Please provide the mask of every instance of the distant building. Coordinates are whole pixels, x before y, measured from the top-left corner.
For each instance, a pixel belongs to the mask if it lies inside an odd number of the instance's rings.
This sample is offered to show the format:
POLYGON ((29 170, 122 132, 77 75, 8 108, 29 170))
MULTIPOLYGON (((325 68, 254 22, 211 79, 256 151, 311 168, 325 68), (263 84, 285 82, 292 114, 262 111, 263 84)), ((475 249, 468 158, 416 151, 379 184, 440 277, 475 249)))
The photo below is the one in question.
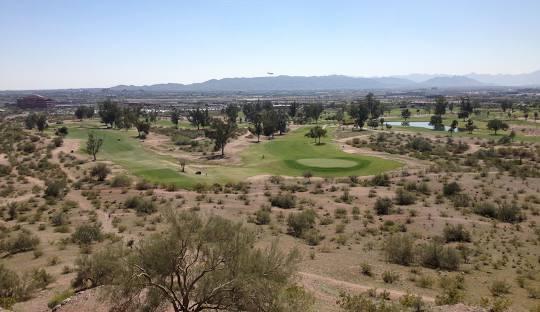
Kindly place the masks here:
POLYGON ((48 108, 53 105, 53 100, 39 95, 30 95, 22 98, 17 99, 17 103, 16 106, 22 109, 42 109, 44 110, 48 108))

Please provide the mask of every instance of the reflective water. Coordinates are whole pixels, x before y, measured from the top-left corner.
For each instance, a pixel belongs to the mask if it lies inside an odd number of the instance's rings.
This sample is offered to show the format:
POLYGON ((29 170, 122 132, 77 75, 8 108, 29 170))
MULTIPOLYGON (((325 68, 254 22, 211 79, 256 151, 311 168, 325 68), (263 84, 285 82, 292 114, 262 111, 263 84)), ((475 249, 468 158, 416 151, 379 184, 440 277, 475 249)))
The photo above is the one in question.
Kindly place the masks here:
MULTIPOLYGON (((411 127, 417 127, 422 128, 429 129, 433 130, 434 128, 433 126, 429 124, 429 122, 425 121, 427 122, 414 121, 416 122, 408 122, 408 126, 411 127)), ((384 122, 386 123, 393 126, 407 126, 402 124, 402 121, 393 121, 391 122, 384 122)), ((445 126, 445 131, 448 131, 450 128, 451 127, 445 126)), ((454 132, 458 132, 458 128, 457 130, 456 128, 454 132)))

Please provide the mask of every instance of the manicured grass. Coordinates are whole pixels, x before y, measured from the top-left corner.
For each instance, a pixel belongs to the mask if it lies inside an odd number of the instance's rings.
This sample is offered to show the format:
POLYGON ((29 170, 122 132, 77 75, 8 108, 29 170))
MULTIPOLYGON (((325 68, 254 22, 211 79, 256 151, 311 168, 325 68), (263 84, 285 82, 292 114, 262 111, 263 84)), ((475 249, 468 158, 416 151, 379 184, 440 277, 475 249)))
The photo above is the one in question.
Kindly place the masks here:
POLYGON ((327 138, 323 138, 320 145, 314 143, 303 135, 307 132, 307 127, 303 127, 285 135, 264 144, 257 144, 248 149, 241 155, 245 164, 245 168, 260 173, 269 173, 285 175, 301 175, 307 171, 311 172, 314 176, 337 176, 360 175, 370 175, 398 168, 401 163, 376 157, 363 156, 346 153, 340 150, 336 144, 332 143, 330 138, 333 136, 334 128, 328 128, 329 134, 327 138), (324 159, 324 164, 319 160, 312 160, 305 163, 306 159, 324 159), (355 163, 349 167, 342 167, 345 162, 349 164, 355 163), (335 159, 335 166, 331 165, 331 159, 335 159))
MULTIPOLYGON (((173 157, 158 154, 144 147, 137 138, 135 130, 115 130, 99 127, 94 123, 86 123, 76 127, 70 127, 68 138, 81 139, 81 149, 84 153, 84 145, 89 131, 93 131, 97 136, 103 138, 104 143, 98 156, 98 160, 109 160, 123 167, 133 174, 153 182, 166 183, 173 183, 181 187, 190 187, 197 183, 222 183, 230 181, 240 181, 254 175, 263 174, 301 176, 307 171, 316 176, 333 176, 370 175, 397 168, 401 166, 399 162, 373 157, 348 154, 342 151, 328 138, 322 138, 322 145, 314 144, 312 140, 305 137, 306 128, 301 128, 286 135, 280 136, 269 142, 254 143, 241 154, 243 165, 217 166, 201 167, 202 175, 186 174, 180 172, 177 160, 173 157)), ((330 137, 335 129, 328 128, 330 137)), ((198 167, 192 163, 187 165, 198 167)))

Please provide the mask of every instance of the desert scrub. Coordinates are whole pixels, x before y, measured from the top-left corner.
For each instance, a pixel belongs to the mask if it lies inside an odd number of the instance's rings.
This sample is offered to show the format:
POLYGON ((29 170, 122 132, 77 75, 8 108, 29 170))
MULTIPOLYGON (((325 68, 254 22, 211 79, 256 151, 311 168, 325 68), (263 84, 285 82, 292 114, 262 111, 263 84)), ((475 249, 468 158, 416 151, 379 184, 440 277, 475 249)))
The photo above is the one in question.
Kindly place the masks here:
POLYGON ((270 197, 270 201, 271 205, 276 207, 288 209, 290 208, 294 208, 296 205, 296 196, 290 193, 280 193, 278 194, 270 197))
POLYGON ((134 196, 129 198, 125 201, 124 206, 126 208, 133 209, 139 214, 150 214, 156 211, 157 211, 157 209, 153 201, 144 198, 140 196, 134 196))

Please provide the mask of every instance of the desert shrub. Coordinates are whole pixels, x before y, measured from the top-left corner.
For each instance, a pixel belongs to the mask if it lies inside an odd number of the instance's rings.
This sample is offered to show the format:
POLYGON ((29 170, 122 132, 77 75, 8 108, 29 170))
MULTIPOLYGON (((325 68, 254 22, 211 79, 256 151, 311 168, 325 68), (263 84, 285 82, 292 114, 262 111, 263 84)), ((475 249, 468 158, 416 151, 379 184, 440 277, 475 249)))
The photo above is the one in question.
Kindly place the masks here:
POLYGON ((473 212, 477 214, 485 217, 494 218, 497 216, 497 208, 493 203, 487 202, 480 202, 475 204, 473 208, 473 212))
POLYGON ((432 146, 429 140, 426 139, 421 137, 415 137, 410 141, 408 142, 407 147, 408 147, 414 150, 422 152, 426 152, 431 151, 433 147, 432 146))
POLYGON ((63 145, 63 138, 60 136, 58 136, 54 138, 53 141, 52 141, 55 147, 59 147, 63 145))
POLYGON ((86 245, 90 244, 95 241, 100 241, 102 238, 102 234, 100 226, 97 224, 83 224, 78 226, 72 234, 72 240, 76 243, 82 245, 86 245))
POLYGON ((360 294, 352 295, 345 293, 340 293, 340 296, 337 302, 341 310, 345 312, 397 312, 404 311, 403 307, 390 301, 382 299, 378 300, 366 294, 360 294))
POLYGON ((48 181, 47 184, 45 191, 45 196, 47 197, 54 198, 58 198, 63 197, 65 193, 66 183, 64 180, 55 180, 51 181, 48 181))
POLYGON ((400 188, 396 190, 396 195, 394 199, 397 204, 400 205, 410 205, 415 203, 416 199, 416 197, 414 193, 407 191, 402 188, 400 188))
POLYGON ((387 261, 397 264, 403 265, 407 265, 411 264, 414 260, 414 241, 409 235, 403 234, 395 234, 388 237, 385 242, 383 248, 387 261))
POLYGON ((50 219, 52 225, 57 227, 60 226, 67 225, 69 221, 68 216, 67 214, 62 211, 61 211, 52 215, 50 219))
POLYGON ((48 273, 47 273, 45 269, 41 268, 42 269, 33 269, 30 273, 30 277, 32 285, 32 288, 37 289, 45 289, 48 285, 54 281, 54 278, 48 273))
POLYGON ((384 283, 392 284, 393 283, 399 280, 399 274, 395 272, 391 271, 384 271, 382 274, 382 279, 384 283))
POLYGON ((30 154, 35 152, 36 148, 34 144, 30 142, 26 142, 19 144, 18 149, 22 151, 27 154, 30 154))
POLYGON ((270 201, 272 205, 273 206, 281 208, 289 209, 290 208, 294 208, 296 204, 296 196, 292 194, 288 193, 282 194, 284 193, 281 193, 270 197, 270 201))
POLYGON ((524 217, 521 213, 521 210, 519 206, 515 203, 511 203, 503 202, 499 207, 497 213, 497 219, 503 222, 507 222, 511 223, 523 221, 524 217))
POLYGON ((511 285, 507 282, 502 280, 496 280, 494 281, 493 281, 489 288, 490 291, 493 296, 497 297, 502 296, 506 294, 509 294, 510 292, 511 285))
POLYGON ((457 270, 459 267, 461 260, 459 253, 455 248, 443 245, 439 239, 432 239, 430 242, 421 246, 419 251, 420 257, 420 263, 424 266, 430 268, 448 270, 450 271, 457 270))
POLYGON ((111 171, 107 166, 106 164, 102 163, 98 163, 90 170, 90 174, 92 177, 96 177, 98 181, 103 181, 105 180, 107 176, 111 171))
POLYGON ((387 197, 378 197, 374 205, 374 208, 378 216, 379 215, 387 215, 391 213, 391 210, 393 206, 393 203, 391 199, 387 197))
POLYGON ((114 187, 127 187, 131 186, 132 182, 132 180, 129 176, 125 175, 121 174, 123 175, 118 175, 114 176, 111 180, 111 186, 114 187))
POLYGON ((269 207, 261 207, 255 214, 255 223, 259 225, 269 224, 271 220, 271 212, 269 207))
POLYGON ((51 309, 52 309, 63 302, 65 300, 73 296, 74 294, 73 290, 69 289, 58 293, 57 293, 48 301, 47 306, 51 309))
POLYGON ((132 196, 127 199, 124 204, 125 207, 130 209, 134 209, 137 213, 142 214, 150 214, 156 211, 157 211, 157 209, 155 205, 152 201, 139 196, 132 196))
POLYGON ((344 208, 336 208, 334 212, 334 215, 336 219, 343 219, 347 217, 347 210, 344 208))
POLYGON ((315 246, 318 245, 323 238, 318 229, 314 228, 311 228, 304 231, 301 237, 305 240, 307 244, 311 246, 315 246))
POLYGON ((460 193, 459 193, 452 196, 451 195, 451 200, 455 208, 456 207, 467 207, 470 205, 471 199, 469 195, 468 194, 460 193))
POLYGON ((367 276, 371 276, 373 275, 372 266, 370 264, 366 263, 362 263, 361 266, 361 272, 362 274, 367 276))
POLYGON ((388 175, 386 174, 378 174, 373 177, 370 182, 371 182, 371 185, 376 186, 386 186, 390 185, 390 179, 388 175))
POLYGON ((514 223, 523 221, 525 218, 521 211, 521 208, 515 203, 502 202, 498 207, 494 204, 489 202, 481 202, 475 204, 473 208, 473 212, 477 214, 482 216, 496 219, 500 221, 505 222, 514 223))
POLYGON ((461 190, 461 189, 460 185, 456 182, 450 182, 452 183, 444 184, 443 187, 443 194, 448 197, 456 194, 460 192, 461 190))
POLYGON ((22 231, 16 235, 1 242, 0 243, 0 251, 4 251, 10 254, 14 254, 34 250, 38 246, 40 242, 39 238, 35 235, 27 231, 22 231))
POLYGON ((435 305, 453 305, 463 301, 463 290, 462 292, 463 286, 461 281, 455 278, 446 277, 442 277, 439 283, 442 288, 441 293, 436 296, 435 305))
POLYGON ((137 181, 136 185, 135 183, 135 188, 138 190, 147 190, 153 188, 153 184, 150 182, 144 179, 137 181))
POLYGON ((459 225, 446 225, 443 232, 443 236, 446 242, 470 242, 471 238, 470 233, 466 230, 462 224, 457 224, 459 225))
POLYGON ((315 210, 309 209, 298 213, 293 213, 289 214, 287 221, 288 227, 288 232, 292 235, 296 237, 302 237, 305 232, 310 229, 314 227, 316 219, 316 215, 315 210))
POLYGON ((90 256, 86 255, 81 255, 75 262, 75 271, 76 275, 72 282, 72 286, 79 289, 91 288, 106 284, 110 284, 116 274, 115 273, 122 269, 122 263, 118 261, 126 252, 122 244, 115 244, 113 245, 109 245, 90 256))
POLYGON ((24 284, 19 276, 13 271, 5 267, 3 263, 0 263, 0 308, 4 308, 9 309, 14 304, 27 296, 27 290, 24 284))

